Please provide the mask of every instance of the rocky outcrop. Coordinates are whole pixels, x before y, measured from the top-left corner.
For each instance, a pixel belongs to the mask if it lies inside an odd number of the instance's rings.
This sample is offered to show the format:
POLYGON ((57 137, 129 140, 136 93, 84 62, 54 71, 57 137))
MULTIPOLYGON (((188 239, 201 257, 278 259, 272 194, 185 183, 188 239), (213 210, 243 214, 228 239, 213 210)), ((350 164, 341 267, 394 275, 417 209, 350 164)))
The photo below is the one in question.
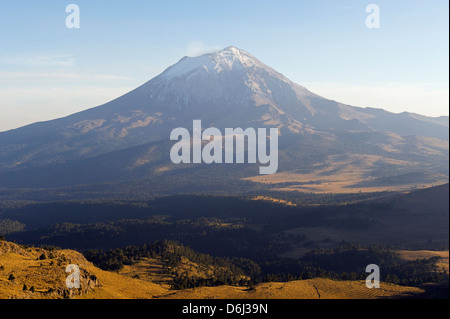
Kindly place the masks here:
POLYGON ((55 293, 61 297, 65 299, 70 299, 87 294, 95 288, 101 286, 98 279, 95 275, 91 274, 85 269, 80 269, 80 288, 68 288, 66 287, 58 289, 55 293))

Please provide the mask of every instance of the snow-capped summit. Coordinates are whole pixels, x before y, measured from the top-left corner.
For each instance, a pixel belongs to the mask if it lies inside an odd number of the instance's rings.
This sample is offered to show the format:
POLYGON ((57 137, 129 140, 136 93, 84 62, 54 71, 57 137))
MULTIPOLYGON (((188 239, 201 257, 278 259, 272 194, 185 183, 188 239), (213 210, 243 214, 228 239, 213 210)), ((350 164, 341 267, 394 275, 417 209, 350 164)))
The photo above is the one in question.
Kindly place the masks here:
POLYGON ((216 63, 216 69, 219 73, 222 69, 231 70, 235 67, 248 68, 256 66, 262 67, 264 63, 262 63, 249 53, 236 47, 230 46, 221 51, 218 52, 212 57, 216 63))
MULTIPOLYGON (((249 114, 238 116, 242 111, 257 106, 265 106, 253 111, 252 116, 259 120, 263 118, 271 119, 276 118, 273 122, 280 123, 280 117, 284 117, 288 114, 302 118, 313 115, 315 111, 308 103, 307 98, 321 98, 305 88, 291 81, 247 52, 234 46, 230 46, 220 51, 206 54, 196 57, 185 57, 158 76, 131 92, 135 99, 145 100, 152 109, 158 108, 160 112, 171 110, 179 115, 185 110, 189 116, 197 113, 201 116, 205 116, 205 109, 213 110, 218 118, 224 118, 218 114, 225 112, 226 117, 233 116, 239 121, 244 120, 250 123, 249 114)), ((301 126, 294 119, 288 122, 296 122, 296 126, 301 126)))
POLYGON ((233 46, 231 46, 215 53, 210 53, 195 57, 184 57, 176 64, 166 69, 161 76, 169 79, 175 77, 182 76, 197 71, 219 74, 223 71, 228 71, 254 67, 264 67, 264 64, 262 63, 249 53, 233 46))

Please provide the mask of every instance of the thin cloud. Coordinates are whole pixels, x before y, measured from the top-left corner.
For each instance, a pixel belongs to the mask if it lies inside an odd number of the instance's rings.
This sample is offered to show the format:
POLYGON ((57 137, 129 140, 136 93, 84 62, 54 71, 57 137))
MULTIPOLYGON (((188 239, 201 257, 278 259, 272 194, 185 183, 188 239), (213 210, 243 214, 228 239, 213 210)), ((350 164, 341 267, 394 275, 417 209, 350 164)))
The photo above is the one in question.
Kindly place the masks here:
POLYGON ((186 55, 192 57, 200 56, 201 55, 210 53, 214 53, 221 50, 223 48, 219 46, 210 46, 199 41, 195 41, 188 44, 186 50, 186 55))
POLYGON ((6 57, 0 58, 0 64, 10 65, 32 67, 40 68, 43 67, 57 67, 70 68, 75 66, 76 62, 74 57, 67 55, 52 55, 44 54, 40 55, 30 54, 23 55, 19 55, 10 57, 6 57))
POLYGON ((19 72, 8 71, 4 72, 0 72, 0 82, 4 81, 19 80, 30 80, 39 79, 46 78, 44 79, 65 80, 84 80, 88 81, 90 80, 113 81, 127 81, 132 80, 132 78, 123 76, 102 74, 87 74, 64 72, 19 72))

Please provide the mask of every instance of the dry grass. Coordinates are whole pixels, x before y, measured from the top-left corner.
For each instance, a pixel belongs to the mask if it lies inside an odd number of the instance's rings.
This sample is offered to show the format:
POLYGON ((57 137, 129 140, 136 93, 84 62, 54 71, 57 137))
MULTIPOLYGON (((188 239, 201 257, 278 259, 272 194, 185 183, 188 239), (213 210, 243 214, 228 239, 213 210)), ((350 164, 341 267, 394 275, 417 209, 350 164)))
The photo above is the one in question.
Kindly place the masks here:
POLYGON ((53 289, 64 288, 66 278, 68 274, 64 271, 67 265, 73 263, 79 265, 80 268, 85 268, 94 267, 82 255, 77 252, 68 250, 62 250, 49 252, 39 248, 29 248, 25 249, 15 244, 2 241, 0 244, 0 267, 4 267, 0 271, 0 298, 44 299, 56 297, 54 295, 45 293, 51 288, 53 289), (30 290, 31 286, 35 288, 35 293, 28 291, 22 291, 25 284, 30 290), (47 259, 39 260, 42 254, 46 255, 47 259), (13 281, 8 279, 11 274, 16 278, 13 281))
POLYGON ((149 258, 144 258, 136 263, 132 265, 125 265, 119 272, 119 274, 127 277, 134 278, 138 278, 145 281, 155 283, 169 289, 171 280, 172 280, 173 276, 167 274, 167 273, 163 268, 164 263, 161 259, 149 258))
POLYGON ((283 283, 264 283, 256 286, 254 290, 249 290, 243 287, 228 286, 212 287, 206 287, 173 292, 160 297, 170 299, 366 299, 389 298, 398 298, 423 293, 422 289, 398 286, 390 284, 382 283, 380 289, 368 289, 363 281, 335 281, 328 279, 309 279, 311 280, 294 281, 283 283))
POLYGON ((267 196, 256 196, 252 199, 255 200, 261 200, 269 202, 274 203, 282 204, 288 206, 297 206, 297 205, 289 201, 288 201, 267 196))
POLYGON ((124 298, 129 299, 152 298, 163 293, 167 293, 168 289, 160 285, 141 280, 131 278, 112 272, 104 271, 95 267, 77 252, 69 250, 58 250, 51 252, 38 248, 31 248, 25 249, 15 244, 2 241, 0 245, 0 267, 4 266, 0 271, 0 299, 8 299, 12 298, 23 299, 49 299, 62 298, 57 293, 46 293, 51 288, 56 290, 65 288, 65 280, 68 275, 65 271, 66 266, 71 263, 76 264, 90 274, 97 277, 100 285, 79 298, 84 299, 117 299, 124 298), (54 258, 42 260, 38 259, 43 252, 48 256, 52 253, 54 258), (36 292, 22 291, 25 284, 29 290, 33 285, 36 292), (15 276, 15 280, 8 280, 11 273, 15 276))
MULTIPOLYGON (((222 271, 226 269, 210 266, 197 264, 184 257, 181 257, 180 265, 174 268, 166 269, 163 268, 164 263, 161 258, 144 258, 138 262, 132 265, 128 265, 119 271, 119 274, 133 278, 138 278, 142 280, 159 284, 166 289, 170 289, 171 282, 175 275, 199 278, 210 278, 215 276, 218 271, 222 271)), ((250 279, 246 277, 241 277, 244 279, 250 279)))
POLYGON ((167 293, 168 289, 163 286, 143 280, 132 278, 115 273, 114 272, 104 271, 94 267, 88 267, 87 270, 97 276, 98 279, 101 286, 93 290, 87 294, 78 298, 79 299, 151 299, 159 295, 167 293))
POLYGON ((246 178, 243 180, 248 180, 253 182, 266 184, 291 183, 298 183, 300 184, 275 189, 281 191, 293 191, 313 193, 344 193, 367 192, 394 191, 403 191, 410 190, 414 188, 427 188, 435 185, 447 183, 448 179, 437 180, 432 183, 412 184, 403 184, 391 186, 376 186, 366 187, 354 186, 361 182, 369 181, 373 178, 368 178, 376 167, 382 165, 397 165, 402 166, 415 165, 418 163, 411 163, 399 160, 373 155, 348 154, 344 156, 329 156, 325 162, 317 165, 318 169, 313 172, 307 173, 301 173, 297 171, 287 171, 269 175, 260 175, 246 178))
POLYGON ((406 261, 413 261, 419 259, 426 259, 434 257, 438 257, 440 258, 436 265, 439 269, 445 269, 448 273, 449 271, 449 251, 432 251, 426 250, 414 251, 409 251, 401 250, 396 252, 398 253, 400 258, 406 261))

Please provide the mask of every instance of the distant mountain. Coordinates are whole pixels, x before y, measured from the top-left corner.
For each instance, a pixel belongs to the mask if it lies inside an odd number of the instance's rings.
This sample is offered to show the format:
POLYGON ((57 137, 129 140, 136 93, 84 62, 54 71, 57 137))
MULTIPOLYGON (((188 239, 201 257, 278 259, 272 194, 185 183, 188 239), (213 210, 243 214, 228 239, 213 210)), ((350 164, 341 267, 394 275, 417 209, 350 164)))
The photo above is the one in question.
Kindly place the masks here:
MULTIPOLYGON (((0 133, 0 187, 39 187, 62 186, 150 178, 163 185, 165 177, 183 173, 187 179, 194 170, 198 174, 198 166, 173 166, 169 157, 171 130, 177 127, 192 128, 193 119, 200 119, 204 128, 213 126, 219 128, 276 127, 280 129, 280 171, 313 170, 336 156, 351 156, 358 154, 377 156, 378 160, 367 167, 366 176, 378 178, 418 172, 435 176, 431 181, 448 180, 449 117, 433 118, 410 113, 395 114, 379 109, 354 107, 324 98, 291 81, 250 54, 235 47, 229 47, 219 52, 195 57, 185 57, 156 77, 132 91, 103 105, 56 120, 32 124, 21 128, 0 133)), ((214 167, 216 173, 211 173, 211 166, 203 166, 201 171, 239 179, 259 174, 247 165, 214 167)))

